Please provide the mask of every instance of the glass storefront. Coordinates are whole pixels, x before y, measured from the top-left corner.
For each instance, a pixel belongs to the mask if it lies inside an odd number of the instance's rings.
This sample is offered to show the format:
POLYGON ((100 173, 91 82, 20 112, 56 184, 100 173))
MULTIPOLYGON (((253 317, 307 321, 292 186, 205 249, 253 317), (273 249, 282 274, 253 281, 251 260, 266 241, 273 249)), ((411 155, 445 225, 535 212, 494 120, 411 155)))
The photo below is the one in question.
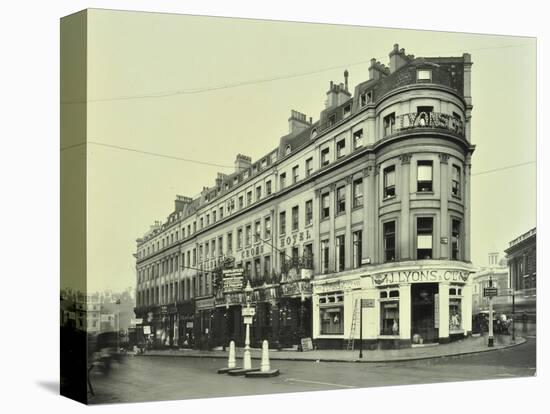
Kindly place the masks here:
POLYGON ((343 293, 337 293, 335 294, 327 294, 319 297, 320 317, 320 333, 325 335, 334 334, 344 334, 344 306, 343 301, 344 297, 343 293))

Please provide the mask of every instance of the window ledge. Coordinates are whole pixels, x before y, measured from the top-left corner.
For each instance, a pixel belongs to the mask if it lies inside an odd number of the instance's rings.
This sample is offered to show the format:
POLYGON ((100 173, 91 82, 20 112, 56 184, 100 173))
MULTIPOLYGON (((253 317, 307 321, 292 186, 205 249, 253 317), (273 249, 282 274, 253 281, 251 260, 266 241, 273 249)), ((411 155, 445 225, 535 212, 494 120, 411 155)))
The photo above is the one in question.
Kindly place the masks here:
POLYGON ((383 198, 382 201, 384 202, 392 200, 395 200, 396 198, 396 196, 394 195, 392 196, 388 196, 383 198))
POLYGON ((434 191, 417 191, 416 194, 419 195, 432 195, 432 196, 434 195, 434 191))

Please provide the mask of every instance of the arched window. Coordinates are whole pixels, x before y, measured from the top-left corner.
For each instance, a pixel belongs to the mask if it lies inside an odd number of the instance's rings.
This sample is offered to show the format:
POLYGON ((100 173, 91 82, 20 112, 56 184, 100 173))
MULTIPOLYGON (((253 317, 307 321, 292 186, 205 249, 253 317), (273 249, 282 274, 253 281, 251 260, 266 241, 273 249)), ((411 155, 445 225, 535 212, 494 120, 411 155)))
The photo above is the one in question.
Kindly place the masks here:
POLYGON ((317 135, 317 131, 315 127, 311 132, 311 137, 312 139, 316 137, 317 135))
POLYGON ((287 155, 291 153, 291 146, 289 145, 287 145, 285 149, 285 155, 287 155))

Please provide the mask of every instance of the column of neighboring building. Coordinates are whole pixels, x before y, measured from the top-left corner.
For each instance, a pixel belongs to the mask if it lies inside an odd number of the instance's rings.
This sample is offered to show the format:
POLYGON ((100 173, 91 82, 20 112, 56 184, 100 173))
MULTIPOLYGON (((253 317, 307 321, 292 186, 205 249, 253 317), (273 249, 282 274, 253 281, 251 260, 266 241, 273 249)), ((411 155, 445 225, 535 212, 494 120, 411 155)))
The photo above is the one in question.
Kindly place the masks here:
POLYGON ((321 257, 320 228, 321 224, 320 207, 320 201, 321 189, 314 189, 313 214, 313 239, 314 247, 313 245, 314 257, 314 272, 320 274, 322 268, 321 257))
POLYGON ((439 243, 440 248, 439 257, 442 259, 449 259, 449 247, 451 242, 449 233, 448 198, 450 193, 449 188, 449 163, 448 165, 449 154, 439 154, 440 164, 440 238, 439 243), (447 243, 441 243, 441 239, 446 239, 447 243))
POLYGON ((374 169, 375 165, 374 160, 369 160, 365 169, 364 168, 363 203, 363 230, 364 238, 362 256, 364 258, 370 258, 371 263, 376 262, 375 257, 375 236, 376 210, 375 178, 374 169))
POLYGON ((336 251, 337 249, 335 237, 335 230, 336 208, 336 183, 330 184, 329 199, 330 218, 329 219, 330 226, 329 227, 329 249, 331 250, 329 254, 329 272, 336 272, 336 258, 337 256, 336 251))
POLYGON ((353 268, 353 251, 354 253, 353 238, 351 232, 352 204, 353 180, 353 175, 349 175, 351 176, 346 177, 346 193, 345 191, 346 199, 345 201, 346 205, 346 228, 345 239, 346 247, 351 247, 350 249, 346 248, 345 259, 345 268, 349 269, 353 268))
POLYGON ((381 230, 378 215, 380 194, 381 190, 380 179, 380 164, 374 166, 373 187, 373 191, 372 210, 369 216, 369 220, 372 224, 373 228, 373 236, 374 242, 372 246, 373 255, 371 259, 371 263, 383 263, 384 261, 383 253, 380 253, 380 247, 382 244, 380 234, 381 230))
POLYGON ((471 176, 471 156, 469 153, 466 158, 464 172, 464 234, 464 259, 467 263, 471 261, 470 246, 470 239, 471 233, 470 228, 471 202, 470 198, 471 190, 470 180, 471 176))
POLYGON ((400 228, 397 236, 399 240, 399 256, 401 260, 406 260, 411 259, 410 250, 410 211, 409 207, 410 203, 410 166, 411 154, 403 154, 400 156, 401 166, 401 171, 398 190, 401 203, 400 228))
POLYGON ((444 281, 439 283, 439 342, 444 343, 449 341, 449 281, 444 281))

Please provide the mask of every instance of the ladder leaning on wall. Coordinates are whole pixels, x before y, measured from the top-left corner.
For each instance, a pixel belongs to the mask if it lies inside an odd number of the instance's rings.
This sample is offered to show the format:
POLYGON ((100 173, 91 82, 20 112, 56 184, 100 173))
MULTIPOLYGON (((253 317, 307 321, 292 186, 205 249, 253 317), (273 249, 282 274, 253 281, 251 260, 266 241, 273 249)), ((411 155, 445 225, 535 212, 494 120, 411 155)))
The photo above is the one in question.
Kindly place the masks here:
POLYGON ((349 352, 349 350, 353 351, 354 349, 354 343, 355 333, 359 318, 360 314, 359 316, 360 299, 355 299, 354 301, 354 305, 352 318, 350 331, 350 335, 347 343, 346 348, 349 352))

